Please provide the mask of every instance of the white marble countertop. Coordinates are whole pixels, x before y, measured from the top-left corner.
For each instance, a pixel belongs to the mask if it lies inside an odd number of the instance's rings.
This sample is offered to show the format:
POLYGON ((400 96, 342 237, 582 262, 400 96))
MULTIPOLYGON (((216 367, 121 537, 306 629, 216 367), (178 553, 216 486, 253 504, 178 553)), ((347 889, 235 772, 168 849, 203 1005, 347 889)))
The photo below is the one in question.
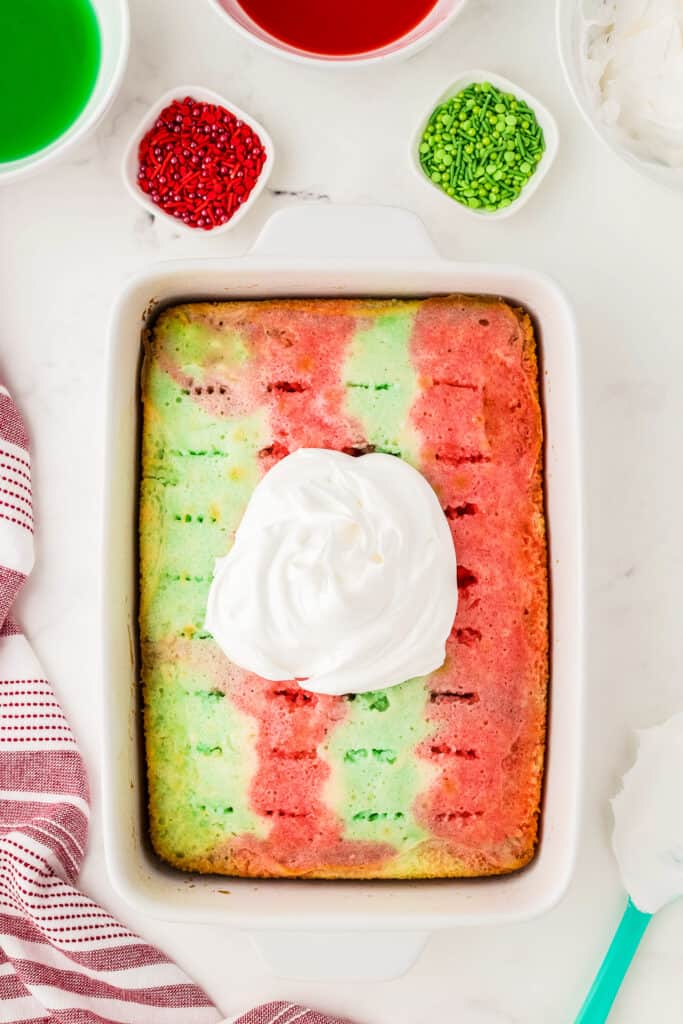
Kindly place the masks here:
MULTIPOLYGON (((133 42, 129 69, 121 94, 105 122, 59 166, 1 190, 0 367, 30 423, 33 438, 39 562, 22 598, 21 617, 65 706, 88 761, 95 798, 91 843, 82 883, 93 895, 180 961, 228 1014, 266 998, 290 997, 353 1016, 362 1024, 417 1024, 438 1020, 477 1024, 546 1024, 572 1020, 621 912, 624 898, 608 843, 610 824, 608 800, 633 755, 632 731, 682 708, 680 608, 683 604, 680 449, 683 346, 680 323, 683 198, 648 183, 597 144, 572 104, 557 61, 551 0, 473 0, 441 40, 407 63, 359 72, 327 72, 295 66, 250 47, 220 21, 204 0, 132 0, 133 42), (294 202, 383 202, 418 212, 445 256, 475 260, 511 261, 546 271, 561 282, 577 310, 582 355, 588 542, 588 705, 585 803, 577 873, 563 904, 539 920, 513 927, 466 929, 434 935, 415 969, 398 981, 358 985, 305 983, 275 979, 242 935, 212 926, 183 926, 147 919, 116 898, 104 872, 98 796, 100 627, 97 605, 103 484, 103 415, 106 322, 112 301, 131 272, 161 258, 243 253, 272 211, 294 202), (134 206, 120 182, 119 163, 127 136, 148 103, 171 86, 192 80, 223 93, 267 124, 279 152, 268 192, 233 233, 214 238, 179 236, 134 206), (451 208, 414 178, 406 151, 416 120, 452 77, 469 66, 491 68, 519 82, 554 110, 562 132, 559 159, 536 197, 511 220, 486 223, 451 208)), ((614 1024, 666 1023, 683 1020, 683 904, 669 908, 653 923, 613 1013, 614 1024)))

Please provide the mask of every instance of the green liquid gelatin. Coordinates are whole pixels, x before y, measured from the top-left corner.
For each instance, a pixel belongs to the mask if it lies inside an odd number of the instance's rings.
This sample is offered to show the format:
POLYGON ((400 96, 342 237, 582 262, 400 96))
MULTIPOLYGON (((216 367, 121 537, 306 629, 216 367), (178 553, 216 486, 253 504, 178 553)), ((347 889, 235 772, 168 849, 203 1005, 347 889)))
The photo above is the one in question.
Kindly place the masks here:
POLYGON ((88 0, 3 0, 0 4, 0 125, 0 163, 15 161, 40 151, 64 134, 80 115, 92 94, 99 70, 101 54, 100 36, 96 13, 88 0))

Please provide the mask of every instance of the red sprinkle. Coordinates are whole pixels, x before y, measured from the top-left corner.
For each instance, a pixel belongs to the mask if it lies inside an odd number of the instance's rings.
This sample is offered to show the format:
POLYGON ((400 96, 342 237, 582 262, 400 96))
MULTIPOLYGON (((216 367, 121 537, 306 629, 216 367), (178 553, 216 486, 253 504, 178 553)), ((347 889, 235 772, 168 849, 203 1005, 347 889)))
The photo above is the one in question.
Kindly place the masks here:
POLYGON ((138 186, 160 209, 191 227, 210 230, 230 220, 247 200, 257 182, 266 159, 266 153, 260 138, 252 129, 224 107, 187 98, 174 101, 161 111, 154 125, 141 140, 138 151, 139 165, 137 180, 138 186))

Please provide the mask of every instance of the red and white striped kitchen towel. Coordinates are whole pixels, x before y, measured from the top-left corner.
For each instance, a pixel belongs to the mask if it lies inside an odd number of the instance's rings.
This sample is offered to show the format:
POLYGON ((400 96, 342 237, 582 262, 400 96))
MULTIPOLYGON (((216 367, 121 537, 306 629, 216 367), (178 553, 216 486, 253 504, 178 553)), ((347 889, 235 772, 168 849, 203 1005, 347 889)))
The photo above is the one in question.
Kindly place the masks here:
MULTIPOLYGON (((206 994, 163 954, 145 943, 74 886, 84 855, 88 833, 89 795, 85 766, 67 721, 36 658, 9 611, 33 564, 33 524, 28 437, 21 417, 6 389, 0 386, 0 1021, 18 1024, 216 1024, 225 1019, 206 994)), ((345 1024, 340 1020, 285 1002, 265 1004, 231 1020, 238 1024, 345 1024)))

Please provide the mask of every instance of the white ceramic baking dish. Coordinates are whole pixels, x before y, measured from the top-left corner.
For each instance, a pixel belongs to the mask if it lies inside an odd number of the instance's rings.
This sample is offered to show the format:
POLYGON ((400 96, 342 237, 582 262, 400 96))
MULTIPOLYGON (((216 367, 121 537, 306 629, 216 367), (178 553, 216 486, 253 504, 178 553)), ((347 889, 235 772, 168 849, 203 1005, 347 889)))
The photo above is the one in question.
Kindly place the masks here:
POLYGON ((412 964, 429 931, 463 925, 501 924, 546 912, 562 897, 571 876, 577 840, 582 753, 582 517, 576 338, 571 310, 557 286, 543 275, 511 266, 454 262, 440 259, 416 216, 392 208, 294 207, 273 216, 250 254, 244 258, 176 261, 158 265, 135 276, 117 302, 111 326, 108 381, 107 493, 103 551, 104 701, 105 724, 103 758, 105 838, 108 865, 115 887, 138 910, 175 921, 220 923, 257 934, 257 942, 279 973, 307 976, 391 977, 412 964), (136 644, 136 510, 138 481, 139 375, 142 328, 161 306, 175 301, 293 296, 424 296, 456 292, 502 295, 527 307, 539 331, 545 424, 546 497, 550 539, 552 603, 552 671, 549 734, 540 847, 529 867, 506 877, 480 880, 374 882, 266 881, 186 875, 159 862, 146 840, 145 791, 136 644))

